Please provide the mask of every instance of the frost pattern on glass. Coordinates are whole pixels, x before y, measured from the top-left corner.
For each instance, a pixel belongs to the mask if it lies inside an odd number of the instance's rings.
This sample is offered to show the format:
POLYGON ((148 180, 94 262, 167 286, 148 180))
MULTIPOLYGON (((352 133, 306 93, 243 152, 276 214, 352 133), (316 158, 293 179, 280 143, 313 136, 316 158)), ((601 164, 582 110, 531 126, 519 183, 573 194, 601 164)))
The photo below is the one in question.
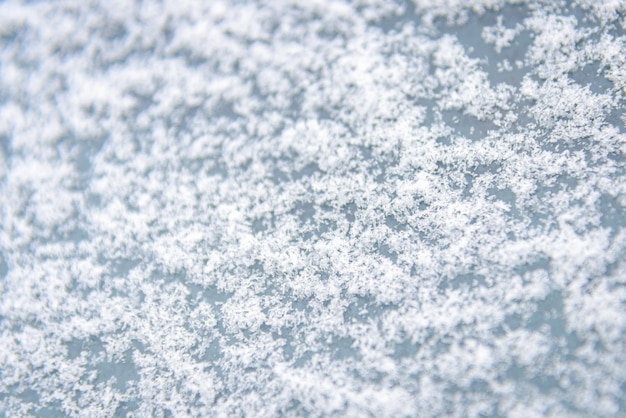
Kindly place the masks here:
POLYGON ((0 413, 9 416, 471 416, 613 416, 626 414, 626 115, 626 3, 619 1, 576 0, 571 2, 478 0, 350 1, 82 1, 34 2, 7 0, 0 3, 0 413))

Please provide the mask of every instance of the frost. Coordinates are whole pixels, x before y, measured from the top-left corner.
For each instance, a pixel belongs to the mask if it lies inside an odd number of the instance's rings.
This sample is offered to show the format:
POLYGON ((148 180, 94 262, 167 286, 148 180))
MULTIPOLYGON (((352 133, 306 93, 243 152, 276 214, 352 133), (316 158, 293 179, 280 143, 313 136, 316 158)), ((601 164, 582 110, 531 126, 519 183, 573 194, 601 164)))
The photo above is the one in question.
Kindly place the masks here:
POLYGON ((0 3, 0 414, 14 416, 618 416, 626 412, 626 291, 626 168, 624 3, 619 1, 392 1, 367 0, 200 2, 26 2, 10 0, 0 3))

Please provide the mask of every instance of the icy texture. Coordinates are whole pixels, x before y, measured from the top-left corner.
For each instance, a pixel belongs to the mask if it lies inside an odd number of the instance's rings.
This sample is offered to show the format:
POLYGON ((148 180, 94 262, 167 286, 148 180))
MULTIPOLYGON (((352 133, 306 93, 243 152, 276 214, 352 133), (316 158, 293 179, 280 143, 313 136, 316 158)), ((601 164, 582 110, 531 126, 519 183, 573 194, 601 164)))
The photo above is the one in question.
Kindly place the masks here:
POLYGON ((562 2, 420 0, 404 3, 370 0, 222 2, 170 1, 6 1, 0 3, 0 413, 9 416, 376 416, 613 416, 626 414, 626 145, 625 124, 626 66, 625 3, 619 0, 562 2))

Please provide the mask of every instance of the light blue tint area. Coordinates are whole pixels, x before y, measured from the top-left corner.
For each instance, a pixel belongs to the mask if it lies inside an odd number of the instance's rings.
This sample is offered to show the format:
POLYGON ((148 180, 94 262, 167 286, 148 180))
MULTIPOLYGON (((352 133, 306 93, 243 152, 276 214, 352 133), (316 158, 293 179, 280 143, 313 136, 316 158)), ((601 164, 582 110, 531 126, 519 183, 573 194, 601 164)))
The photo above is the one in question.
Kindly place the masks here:
POLYGON ((626 408, 626 269, 625 120, 626 67, 625 6, 618 2, 428 2, 330 1, 326 2, 144 3, 0 2, 0 416, 374 416, 379 417, 622 416, 626 408))

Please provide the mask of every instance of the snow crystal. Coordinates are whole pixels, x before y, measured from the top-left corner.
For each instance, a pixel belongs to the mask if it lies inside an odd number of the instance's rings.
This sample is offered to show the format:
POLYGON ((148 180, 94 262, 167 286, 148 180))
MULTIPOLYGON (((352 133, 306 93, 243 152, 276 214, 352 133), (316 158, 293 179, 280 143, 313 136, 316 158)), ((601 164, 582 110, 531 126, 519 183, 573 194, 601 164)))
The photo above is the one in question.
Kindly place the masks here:
POLYGON ((619 416, 626 412, 626 113, 626 5, 622 1, 472 0, 363 0, 202 2, 180 1, 38 2, 0 1, 0 415, 15 416, 564 416, 619 416))

